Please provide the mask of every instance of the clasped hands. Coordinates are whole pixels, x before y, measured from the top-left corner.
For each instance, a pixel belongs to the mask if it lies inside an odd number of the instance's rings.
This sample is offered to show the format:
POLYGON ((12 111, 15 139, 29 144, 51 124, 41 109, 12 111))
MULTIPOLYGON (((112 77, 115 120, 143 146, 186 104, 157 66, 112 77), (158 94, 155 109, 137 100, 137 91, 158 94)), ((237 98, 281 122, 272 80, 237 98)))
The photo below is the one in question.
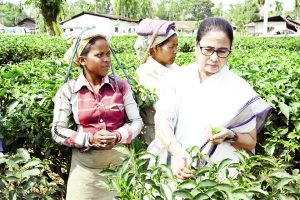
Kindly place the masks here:
POLYGON ((101 130, 97 132, 93 135, 93 137, 90 142, 93 148, 97 150, 109 150, 115 146, 117 142, 117 135, 114 133, 110 132, 106 130, 101 130))

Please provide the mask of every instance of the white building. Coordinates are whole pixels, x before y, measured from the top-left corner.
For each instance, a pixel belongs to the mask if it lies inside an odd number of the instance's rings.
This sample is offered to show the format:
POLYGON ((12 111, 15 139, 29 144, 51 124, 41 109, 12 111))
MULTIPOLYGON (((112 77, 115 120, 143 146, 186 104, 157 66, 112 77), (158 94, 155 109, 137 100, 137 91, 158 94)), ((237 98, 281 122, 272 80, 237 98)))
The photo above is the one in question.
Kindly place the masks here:
MULTIPOLYGON (((268 29, 267 27, 268 32, 275 32, 281 30, 287 30, 289 29, 295 31, 295 32, 300 31, 300 23, 296 21, 288 16, 287 17, 279 16, 268 17, 268 29)), ((253 35, 261 35, 263 32, 263 19, 261 19, 256 21, 255 21, 244 26, 246 29, 248 34, 253 35)))
POLYGON ((135 34, 136 32, 136 28, 138 25, 138 20, 136 20, 130 19, 126 17, 118 16, 107 14, 100 14, 87 12, 83 12, 74 16, 70 19, 62 22, 60 23, 64 33, 64 35, 72 35, 72 32, 77 32, 83 29, 87 28, 94 27, 97 29, 103 30, 111 35, 128 35, 135 34))

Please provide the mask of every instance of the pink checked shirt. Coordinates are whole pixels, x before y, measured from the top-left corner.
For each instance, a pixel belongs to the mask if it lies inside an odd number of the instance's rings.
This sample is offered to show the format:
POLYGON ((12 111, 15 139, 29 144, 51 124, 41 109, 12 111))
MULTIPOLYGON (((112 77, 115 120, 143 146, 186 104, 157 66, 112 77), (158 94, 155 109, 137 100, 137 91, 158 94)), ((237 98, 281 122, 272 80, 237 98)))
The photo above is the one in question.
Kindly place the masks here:
POLYGON ((117 132, 121 135, 121 139, 120 143, 130 143, 132 139, 138 135, 143 127, 143 123, 141 118, 129 84, 125 80, 111 76, 104 77, 99 90, 95 95, 83 73, 81 73, 77 80, 72 80, 63 85, 58 91, 55 98, 55 102, 54 115, 52 129, 52 136, 55 141, 70 147, 82 148, 82 150, 88 150, 90 146, 89 140, 91 136, 100 130, 105 129, 111 132, 117 132), (74 120, 76 127, 74 130, 69 127, 69 121, 70 117, 74 120), (129 123, 125 123, 126 114, 130 122, 129 123), (116 85, 115 80, 119 83, 116 85))

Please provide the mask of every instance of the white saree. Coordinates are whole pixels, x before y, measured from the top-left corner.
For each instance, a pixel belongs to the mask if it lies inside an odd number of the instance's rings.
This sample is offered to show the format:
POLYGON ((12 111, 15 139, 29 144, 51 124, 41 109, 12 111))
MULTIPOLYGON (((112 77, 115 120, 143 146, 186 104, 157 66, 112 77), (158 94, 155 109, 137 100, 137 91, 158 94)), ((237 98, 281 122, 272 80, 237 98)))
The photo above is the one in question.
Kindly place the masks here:
MULTIPOLYGON (((197 146, 202 147, 209 137, 206 133, 205 129, 210 126, 215 127, 225 127, 240 132, 248 132, 252 130, 256 127, 258 133, 259 132, 270 110, 270 106, 260 97, 246 81, 234 73, 226 66, 219 72, 206 79, 204 82, 200 83, 197 62, 170 73, 164 80, 158 92, 159 99, 156 105, 155 125, 157 126, 162 123, 168 123, 173 130, 177 141, 185 148, 192 146, 197 146)), ((210 154, 212 162, 218 162, 226 158, 230 158, 234 162, 238 162, 238 158, 233 151, 237 150, 228 142, 224 142, 218 145, 214 145, 215 148, 211 148, 213 144, 209 143, 203 150, 203 153, 210 154)), ((148 147, 149 152, 159 155, 161 163, 167 163, 167 152, 157 137, 148 147)))

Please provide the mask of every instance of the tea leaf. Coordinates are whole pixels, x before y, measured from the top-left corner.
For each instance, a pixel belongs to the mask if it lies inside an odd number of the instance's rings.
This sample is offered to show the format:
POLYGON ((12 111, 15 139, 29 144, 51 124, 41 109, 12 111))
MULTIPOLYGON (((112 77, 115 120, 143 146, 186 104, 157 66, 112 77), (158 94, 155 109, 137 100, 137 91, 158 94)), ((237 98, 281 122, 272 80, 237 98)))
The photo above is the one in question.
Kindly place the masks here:
POLYGON ((284 178, 282 179, 275 184, 275 188, 278 189, 282 189, 283 186, 286 185, 294 179, 291 178, 284 178))
POLYGON ((174 192, 173 195, 176 199, 177 196, 177 198, 192 199, 193 197, 188 191, 184 190, 178 190, 174 192))
POLYGON ((161 191, 166 200, 171 200, 173 199, 172 192, 172 191, 169 185, 167 184, 161 183, 160 185, 161 191))
POLYGON ((187 180, 185 181, 184 181, 178 185, 178 188, 181 189, 194 189, 197 185, 195 181, 193 180, 187 180))
POLYGON ((112 148, 115 150, 125 155, 130 156, 131 155, 129 150, 128 147, 124 146, 126 145, 119 144, 114 147, 112 148))

